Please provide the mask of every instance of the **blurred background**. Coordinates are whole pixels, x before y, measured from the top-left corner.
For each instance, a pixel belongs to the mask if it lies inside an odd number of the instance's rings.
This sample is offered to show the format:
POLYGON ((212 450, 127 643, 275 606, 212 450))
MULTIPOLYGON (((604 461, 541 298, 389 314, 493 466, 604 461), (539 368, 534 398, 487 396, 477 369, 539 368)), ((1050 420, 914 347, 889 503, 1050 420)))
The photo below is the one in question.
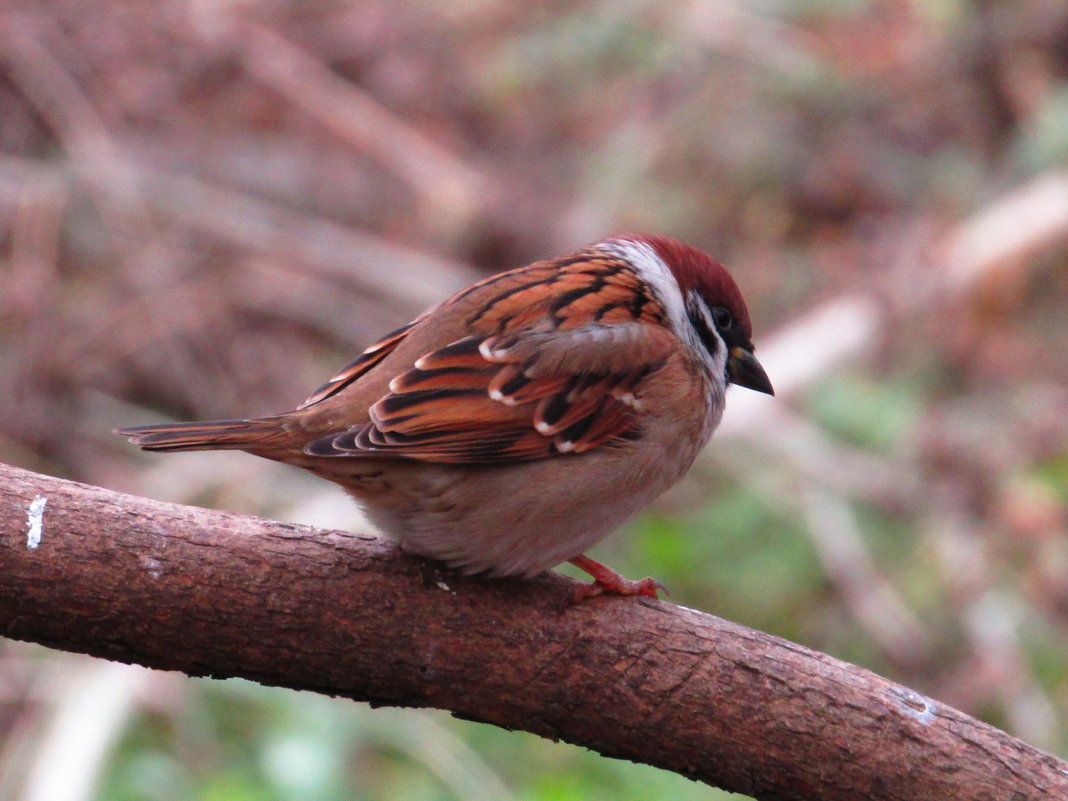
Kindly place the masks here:
MULTIPOLYGON (((775 633, 877 671, 1068 757, 1068 6, 1059 0, 595 0, 522 4, 499 0, 316 0, 5 2, 0 14, 0 461, 150 497, 339 528, 364 526, 341 490, 296 471, 239 454, 144 455, 110 433, 112 427, 160 420, 248 416, 288 410, 374 339, 477 277, 627 231, 667 232, 711 252, 729 265, 750 303, 758 352, 779 393, 774 400, 733 389, 723 427, 688 478, 648 513, 593 551, 625 574, 664 579, 675 601, 775 633)), ((727 799, 727 795, 668 773, 425 711, 392 710, 234 681, 193 680, 5 641, 0 644, 0 799, 256 800, 265 799, 727 799)))

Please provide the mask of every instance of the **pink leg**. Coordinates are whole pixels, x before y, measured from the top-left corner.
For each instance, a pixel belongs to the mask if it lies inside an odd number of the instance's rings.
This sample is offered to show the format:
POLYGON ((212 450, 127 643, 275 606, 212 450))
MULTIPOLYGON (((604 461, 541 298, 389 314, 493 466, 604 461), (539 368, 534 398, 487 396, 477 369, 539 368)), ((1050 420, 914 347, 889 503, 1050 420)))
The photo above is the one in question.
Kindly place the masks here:
POLYGON ((638 595, 656 598, 658 590, 668 591, 664 584, 654 578, 645 578, 638 581, 628 580, 606 566, 585 555, 581 555, 567 561, 593 576, 594 582, 577 587, 571 599, 572 604, 580 602, 585 599, 605 593, 624 595, 638 595))

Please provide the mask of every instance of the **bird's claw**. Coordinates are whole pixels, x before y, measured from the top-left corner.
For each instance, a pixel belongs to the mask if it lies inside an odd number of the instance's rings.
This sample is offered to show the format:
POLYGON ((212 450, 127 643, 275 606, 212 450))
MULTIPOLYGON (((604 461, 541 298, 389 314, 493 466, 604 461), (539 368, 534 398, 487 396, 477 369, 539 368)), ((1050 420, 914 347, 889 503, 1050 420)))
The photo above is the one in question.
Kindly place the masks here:
POLYGON ((665 584, 655 578, 647 577, 637 581, 627 579, 617 575, 612 580, 605 580, 600 578, 590 583, 578 584, 567 601, 566 606, 574 605, 590 598, 603 594, 611 594, 623 596, 643 596, 658 599, 658 592, 663 591, 666 595, 670 594, 665 584))

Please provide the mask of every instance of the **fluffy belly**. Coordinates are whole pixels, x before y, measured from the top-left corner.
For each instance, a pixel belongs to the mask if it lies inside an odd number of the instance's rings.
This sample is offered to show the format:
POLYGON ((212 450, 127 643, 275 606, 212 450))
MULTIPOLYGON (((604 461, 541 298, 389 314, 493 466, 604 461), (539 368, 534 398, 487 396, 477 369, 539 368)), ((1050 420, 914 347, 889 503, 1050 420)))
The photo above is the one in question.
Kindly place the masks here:
POLYGON ((677 449, 669 459, 637 458, 623 451, 606 451, 500 467, 448 468, 418 463, 402 476, 392 475, 390 491, 379 499, 354 491, 374 523, 408 552, 440 561, 465 572, 501 576, 533 576, 584 552, 655 499, 689 467, 698 449, 691 444, 680 453, 677 449))

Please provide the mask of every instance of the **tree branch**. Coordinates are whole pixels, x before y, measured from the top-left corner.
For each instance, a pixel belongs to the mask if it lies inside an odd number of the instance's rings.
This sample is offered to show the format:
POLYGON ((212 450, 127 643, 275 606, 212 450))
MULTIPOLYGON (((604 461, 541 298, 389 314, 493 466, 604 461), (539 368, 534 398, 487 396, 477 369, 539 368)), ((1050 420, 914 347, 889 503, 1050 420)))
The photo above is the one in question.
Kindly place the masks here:
POLYGON ((886 800, 1068 798, 1068 764, 944 705, 865 670, 766 634, 663 601, 603 598, 560 611, 572 581, 553 574, 528 582, 467 579, 406 556, 373 538, 161 503, 0 465, 0 626, 6 636, 111 659, 199 675, 232 676, 388 705, 440 707, 456 715, 583 745, 607 755, 644 762, 759 799, 886 800))

